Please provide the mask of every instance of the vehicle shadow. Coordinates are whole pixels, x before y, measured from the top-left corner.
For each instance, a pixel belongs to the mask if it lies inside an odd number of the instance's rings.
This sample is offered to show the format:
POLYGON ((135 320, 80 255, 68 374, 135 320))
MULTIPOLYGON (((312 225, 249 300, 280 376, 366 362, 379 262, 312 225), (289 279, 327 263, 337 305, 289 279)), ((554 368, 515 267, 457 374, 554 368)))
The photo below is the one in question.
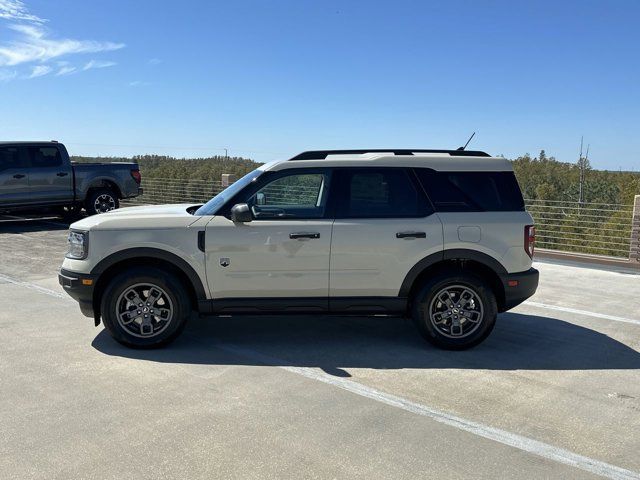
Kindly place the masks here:
POLYGON ((91 345, 103 354, 158 362, 223 365, 260 365, 318 367, 333 375, 350 376, 343 368, 404 369, 572 370, 640 369, 640 353, 605 334, 553 318, 515 313, 500 314, 494 331, 485 342, 473 349, 465 351, 442 351, 424 342, 411 322, 405 319, 377 317, 247 316, 193 319, 180 337, 170 346, 156 350, 135 350, 124 347, 114 341, 105 331, 100 331, 91 345))
POLYGON ((47 217, 43 218, 19 217, 10 217, 0 215, 0 233, 18 234, 34 232, 49 231, 67 230, 70 224, 79 219, 68 220, 61 217, 47 217))

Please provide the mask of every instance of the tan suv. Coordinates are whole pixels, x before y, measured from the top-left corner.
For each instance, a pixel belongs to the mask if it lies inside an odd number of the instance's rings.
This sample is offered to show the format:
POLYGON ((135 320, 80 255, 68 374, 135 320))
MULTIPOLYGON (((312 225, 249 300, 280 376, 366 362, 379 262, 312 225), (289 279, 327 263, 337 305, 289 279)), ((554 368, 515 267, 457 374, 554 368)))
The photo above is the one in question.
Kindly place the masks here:
POLYGON ((157 347, 168 343, 179 334, 193 310, 206 314, 300 313, 305 314, 380 314, 412 316, 421 334, 436 346, 460 350, 480 343, 492 331, 498 313, 514 307, 536 292, 539 272, 531 267, 535 232, 509 161, 480 152, 437 150, 390 150, 308 151, 291 159, 266 164, 242 178, 203 205, 184 204, 128 208, 84 219, 70 226, 69 248, 59 278, 66 291, 79 301, 82 312, 102 322, 115 340, 132 347, 157 347))

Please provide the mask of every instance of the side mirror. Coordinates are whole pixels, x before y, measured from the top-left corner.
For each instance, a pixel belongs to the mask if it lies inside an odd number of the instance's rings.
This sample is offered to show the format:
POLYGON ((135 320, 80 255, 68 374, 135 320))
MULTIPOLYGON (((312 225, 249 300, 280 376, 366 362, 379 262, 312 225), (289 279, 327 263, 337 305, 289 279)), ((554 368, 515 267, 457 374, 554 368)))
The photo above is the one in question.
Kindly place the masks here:
POLYGON ((245 203, 235 204, 231 209, 231 220, 235 223, 243 223, 252 221, 252 214, 249 206, 245 203))

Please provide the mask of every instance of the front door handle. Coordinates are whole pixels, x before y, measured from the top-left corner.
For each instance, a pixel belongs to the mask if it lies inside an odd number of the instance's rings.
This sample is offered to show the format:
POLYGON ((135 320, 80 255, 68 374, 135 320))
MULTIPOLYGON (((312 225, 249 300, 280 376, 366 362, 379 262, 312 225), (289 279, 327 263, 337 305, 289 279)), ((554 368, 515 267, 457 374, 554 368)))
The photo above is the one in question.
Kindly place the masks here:
POLYGON ((63 177, 68 175, 68 173, 66 172, 58 172, 56 175, 59 177, 63 177))
POLYGON ((413 231, 408 231, 404 232, 397 232, 396 234, 396 238, 402 239, 407 238, 426 238, 426 234, 425 232, 413 231))
POLYGON ((289 234, 289 238, 292 239, 306 239, 304 238, 312 239, 316 239, 320 238, 320 233, 316 232, 294 232, 289 234))
POLYGON ((20 179, 25 177, 27 175, 21 174, 16 174, 12 176, 14 177, 12 178, 20 179))

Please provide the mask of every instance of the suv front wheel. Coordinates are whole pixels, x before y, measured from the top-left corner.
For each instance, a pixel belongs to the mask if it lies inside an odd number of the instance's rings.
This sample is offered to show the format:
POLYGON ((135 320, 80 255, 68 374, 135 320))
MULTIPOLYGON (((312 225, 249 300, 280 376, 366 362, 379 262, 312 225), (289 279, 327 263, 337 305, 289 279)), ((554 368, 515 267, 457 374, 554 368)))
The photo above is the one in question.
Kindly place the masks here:
POLYGON ((494 327, 497 315, 497 307, 495 295, 488 284, 481 278, 472 274, 459 272, 454 274, 440 274, 429 280, 420 288, 413 299, 412 316, 422 336, 431 343, 441 348, 453 350, 461 350, 470 348, 482 342, 490 333, 494 327))
POLYGON ((177 278, 169 272, 157 268, 145 267, 138 267, 123 272, 115 276, 107 286, 102 297, 101 306, 102 319, 106 329, 115 340, 129 347, 140 348, 154 348, 163 346, 171 342, 180 334, 192 312, 192 307, 188 294, 177 278))

